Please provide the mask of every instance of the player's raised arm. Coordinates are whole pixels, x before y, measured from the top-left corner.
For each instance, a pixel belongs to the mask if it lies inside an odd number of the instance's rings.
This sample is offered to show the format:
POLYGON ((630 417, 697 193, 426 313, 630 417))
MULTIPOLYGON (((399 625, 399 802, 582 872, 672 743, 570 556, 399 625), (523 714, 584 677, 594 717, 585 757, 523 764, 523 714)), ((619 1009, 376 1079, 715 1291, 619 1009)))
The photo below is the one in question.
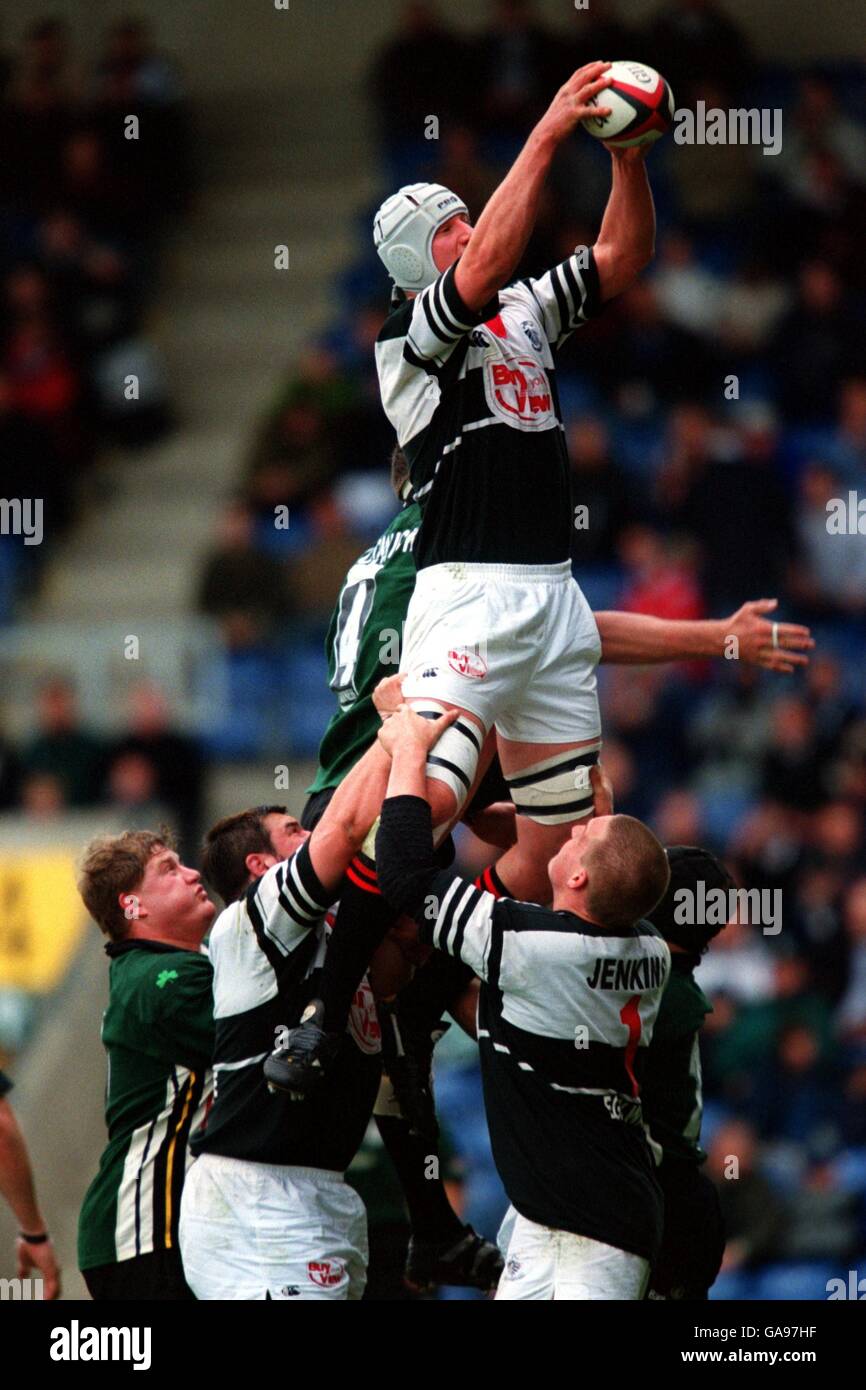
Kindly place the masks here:
POLYGON ((491 196, 479 218, 455 271, 455 285, 465 306, 479 311, 508 283, 527 245, 535 223, 541 192, 556 149, 580 121, 592 115, 610 114, 610 109, 588 104, 609 84, 605 74, 611 64, 597 61, 578 69, 557 93, 545 114, 533 129, 508 174, 491 196))
POLYGON ((648 615, 611 611, 597 612, 595 617, 602 643, 602 661, 609 664, 654 664, 684 660, 729 657, 770 670, 789 673, 809 663, 808 651, 815 645, 809 628, 798 624, 778 622, 768 617, 777 607, 777 599, 762 599, 747 602, 725 620, 665 620, 648 615))
POLYGON ((378 815, 385 792, 391 765, 388 756, 380 746, 374 743, 337 788, 324 814, 310 837, 309 852, 313 869, 324 888, 335 894, 353 857, 361 848, 378 815))
POLYGON ((599 279, 600 297, 603 302, 615 297, 631 286, 653 257, 655 244, 655 209, 644 160, 647 146, 619 150, 611 148, 612 168, 612 185, 598 237, 593 249, 599 279))

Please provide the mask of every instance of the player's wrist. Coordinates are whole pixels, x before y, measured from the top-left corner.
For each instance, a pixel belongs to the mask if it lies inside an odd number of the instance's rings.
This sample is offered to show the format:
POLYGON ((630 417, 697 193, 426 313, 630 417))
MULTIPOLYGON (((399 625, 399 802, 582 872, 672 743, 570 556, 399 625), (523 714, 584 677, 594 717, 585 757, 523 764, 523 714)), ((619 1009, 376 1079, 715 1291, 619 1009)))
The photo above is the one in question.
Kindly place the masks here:
POLYGON ((731 623, 725 620, 709 620, 707 624, 708 631, 702 655, 712 658, 723 657, 726 653, 727 647, 730 637, 734 634, 731 623))
POLYGON ((547 112, 536 125, 531 132, 526 142, 525 149, 541 158, 551 160, 558 146, 569 132, 557 128, 547 112))

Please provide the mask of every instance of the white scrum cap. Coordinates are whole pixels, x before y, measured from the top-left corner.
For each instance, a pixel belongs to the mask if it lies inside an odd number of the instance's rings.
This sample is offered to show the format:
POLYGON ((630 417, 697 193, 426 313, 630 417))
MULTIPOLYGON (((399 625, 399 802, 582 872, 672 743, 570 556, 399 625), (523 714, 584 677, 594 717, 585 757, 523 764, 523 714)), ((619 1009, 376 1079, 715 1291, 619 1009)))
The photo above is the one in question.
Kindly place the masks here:
POLYGON ((469 213, 467 207, 458 196, 442 185, 431 183, 419 183, 405 186, 382 203, 374 219, 374 242, 380 258, 397 286, 405 291, 420 291, 432 283, 439 274, 432 257, 432 241, 437 228, 456 215, 469 213))

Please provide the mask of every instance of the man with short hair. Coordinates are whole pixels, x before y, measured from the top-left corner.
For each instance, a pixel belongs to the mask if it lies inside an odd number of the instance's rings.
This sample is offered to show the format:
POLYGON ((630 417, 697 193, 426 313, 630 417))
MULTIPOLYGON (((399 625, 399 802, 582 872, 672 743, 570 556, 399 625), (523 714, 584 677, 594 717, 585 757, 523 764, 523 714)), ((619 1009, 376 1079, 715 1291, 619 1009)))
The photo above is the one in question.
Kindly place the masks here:
POLYGON ((496 1297, 503 1299, 641 1299, 662 1234, 662 1201, 642 1123, 640 1084, 658 1006, 670 967, 670 952, 657 930, 643 919, 667 888, 669 872, 663 849, 647 827, 632 817, 613 815, 608 791, 596 768, 591 775, 596 817, 581 821, 548 864, 552 909, 499 897, 434 864, 432 813, 425 796, 426 721, 405 705, 383 724, 379 739, 393 760, 375 848, 381 890, 394 908, 418 920, 422 939, 464 961, 480 976, 478 1035, 486 1106, 494 1158, 512 1205, 501 1238, 508 1232, 505 1270, 496 1297))
MULTIPOLYGON (((347 1027, 330 1055, 329 1081, 302 1105, 269 1088, 266 1062, 280 1036, 296 1025, 317 988, 326 951, 325 915, 380 808, 388 773, 388 759, 376 743, 344 779, 311 834, 279 806, 261 806, 221 820, 207 834, 203 870, 227 904, 214 925, 209 944, 214 974, 214 1105, 191 1147, 196 1157, 184 1190, 180 1232, 186 1274, 199 1299, 359 1299, 364 1291, 367 1254, 366 1216, 359 1196, 344 1182, 344 1173, 361 1142, 373 1108, 381 1074, 379 1028, 371 992, 365 982, 354 998, 347 1027)), ((427 748, 431 748, 452 717, 425 726, 427 748)))
POLYGON ((188 1161, 187 1146, 190 1132, 203 1116, 211 1098, 210 1062, 213 1045, 212 970, 200 947, 216 912, 196 870, 181 863, 167 834, 141 830, 95 839, 85 850, 77 884, 86 908, 108 939, 109 999, 101 1034, 108 1058, 106 1113, 109 1141, 82 1205, 79 1221, 78 1263, 94 1300, 187 1300, 194 1297, 185 1280, 178 1240, 179 1207, 188 1161))

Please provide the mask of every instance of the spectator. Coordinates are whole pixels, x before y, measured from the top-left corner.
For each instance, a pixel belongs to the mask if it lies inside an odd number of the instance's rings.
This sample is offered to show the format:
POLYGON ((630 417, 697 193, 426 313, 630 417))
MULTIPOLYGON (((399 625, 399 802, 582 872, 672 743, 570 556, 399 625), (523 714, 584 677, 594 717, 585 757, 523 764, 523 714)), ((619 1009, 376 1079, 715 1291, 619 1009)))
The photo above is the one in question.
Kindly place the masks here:
POLYGON ((8 327, 2 349, 2 369, 7 378, 13 406, 22 415, 47 431, 60 464, 68 473, 90 462, 93 450, 92 439, 84 408, 83 382, 60 330, 47 278, 36 265, 21 264, 9 273, 4 286, 8 313, 8 327))
POLYGON ((122 819, 123 824, 131 829, 141 830, 152 824, 164 824, 166 819, 166 807, 160 803, 157 796, 158 774, 154 762, 143 752, 128 750, 116 754, 110 761, 106 783, 107 803, 122 819))
POLYGON ((838 1133, 838 1079, 826 1057, 822 1055, 822 1041, 815 1030, 804 1022, 792 1021, 783 1027, 777 1040, 775 1053, 768 1066, 757 1075, 754 1093, 746 1108, 760 1137, 804 1146, 813 1154, 820 1154, 822 1146, 831 1135, 838 1133))
POLYGON ((180 211, 187 205, 192 188, 188 116, 181 81, 173 64, 156 49, 149 24, 140 18, 119 20, 108 32, 104 54, 98 67, 96 93, 97 118, 107 144, 112 165, 134 181, 142 198, 142 211, 149 214, 149 230, 154 231, 166 214, 180 211), (132 143, 124 138, 124 121, 129 114, 139 115, 139 138, 132 143))
POLYGON ((628 482, 612 458, 609 434, 603 421, 597 416, 584 415, 575 420, 568 429, 568 444, 575 502, 587 509, 588 524, 585 528, 575 526, 573 542, 573 558, 576 565, 602 565, 611 563, 617 551, 623 532, 641 511, 639 492, 633 480, 628 482))
POLYGON ((35 822, 56 820, 63 812, 67 805, 63 785, 59 778, 50 773, 37 773, 26 776, 22 782, 20 806, 24 817, 35 822))
POLYGON ((840 278, 833 266, 823 260, 809 260, 801 266, 798 277, 797 301, 781 322, 772 349, 773 360, 784 365, 779 384, 779 399, 788 418, 794 422, 825 421, 841 380, 863 356, 849 301, 840 278))
POLYGON ((37 691, 37 713, 38 731, 22 751, 22 763, 25 776, 40 774, 57 779, 65 801, 73 807, 93 805, 98 802, 104 763, 104 750, 100 741, 83 726, 78 712, 76 692, 73 683, 63 676, 54 676, 45 681, 37 691))
POLYGON ((811 710, 805 701, 793 695, 778 700, 773 709, 770 736, 763 761, 762 791, 767 798, 798 811, 810 811, 820 805, 825 795, 822 764, 814 740, 814 724, 811 710))
POLYGON ((729 1121, 717 1130, 710 1144, 706 1171, 718 1189, 727 1234, 727 1243, 722 1267, 723 1271, 753 1268, 773 1257, 777 1251, 785 1214, 785 1206, 761 1172, 755 1133, 750 1125, 742 1121, 729 1121))
POLYGON ((403 7, 400 28, 375 61, 369 80, 370 91, 377 110, 382 141, 392 153, 398 152, 402 143, 408 143, 410 149, 423 149, 426 118, 434 114, 443 125, 464 120, 469 113, 474 82, 469 77, 470 70, 467 46, 442 20, 434 4, 413 0, 403 7))
POLYGON ((488 137, 493 137, 503 154, 512 155, 523 142, 527 133, 549 103, 555 83, 553 77, 553 41, 551 35, 536 21, 533 0, 491 0, 491 22, 476 44, 473 70, 478 96, 478 109, 481 128, 488 137))
POLYGON ((672 85, 679 105, 692 105, 696 97, 695 86, 706 81, 717 82, 734 93, 748 81, 752 72, 748 43, 742 31, 722 8, 711 0, 672 0, 653 21, 649 35, 649 60, 666 74, 672 85))
POLYGON ((799 561, 792 569, 789 580, 791 590, 812 614, 861 616, 866 610, 866 550, 862 536, 846 528, 830 530, 831 514, 839 499, 847 506, 847 495, 833 471, 819 459, 806 466, 800 478, 796 530, 801 554, 799 561))
POLYGON ((172 727, 167 701, 159 687, 149 682, 140 682, 130 692, 127 730, 113 746, 109 755, 113 766, 121 759, 133 754, 144 758, 154 771, 154 780, 150 795, 169 810, 178 828, 181 847, 187 846, 191 852, 197 846, 204 775, 203 757, 196 741, 172 727))
POLYGON ((861 877, 852 883, 845 897, 843 908, 844 921, 850 949, 847 987, 839 1007, 837 1018, 841 1038, 845 1043, 861 1046, 866 1042, 866 878, 861 877))
MULTIPOLYGON (((707 413, 701 412, 699 430, 681 449, 675 445, 660 477, 660 487, 675 526, 684 530, 700 545, 700 577, 708 608, 715 613, 734 610, 751 596, 778 593, 792 548, 792 519, 788 494, 780 481, 777 460, 777 426, 773 415, 759 407, 740 406, 736 430, 714 427, 707 413)), ((676 409, 672 414, 674 440, 682 412, 676 409)))
POLYGON ((245 503, 236 501, 229 504, 223 515, 218 542, 205 560, 198 591, 198 609, 221 622, 224 637, 233 645, 248 646, 269 636, 290 612, 285 572, 279 562, 254 548, 253 515, 245 503))

